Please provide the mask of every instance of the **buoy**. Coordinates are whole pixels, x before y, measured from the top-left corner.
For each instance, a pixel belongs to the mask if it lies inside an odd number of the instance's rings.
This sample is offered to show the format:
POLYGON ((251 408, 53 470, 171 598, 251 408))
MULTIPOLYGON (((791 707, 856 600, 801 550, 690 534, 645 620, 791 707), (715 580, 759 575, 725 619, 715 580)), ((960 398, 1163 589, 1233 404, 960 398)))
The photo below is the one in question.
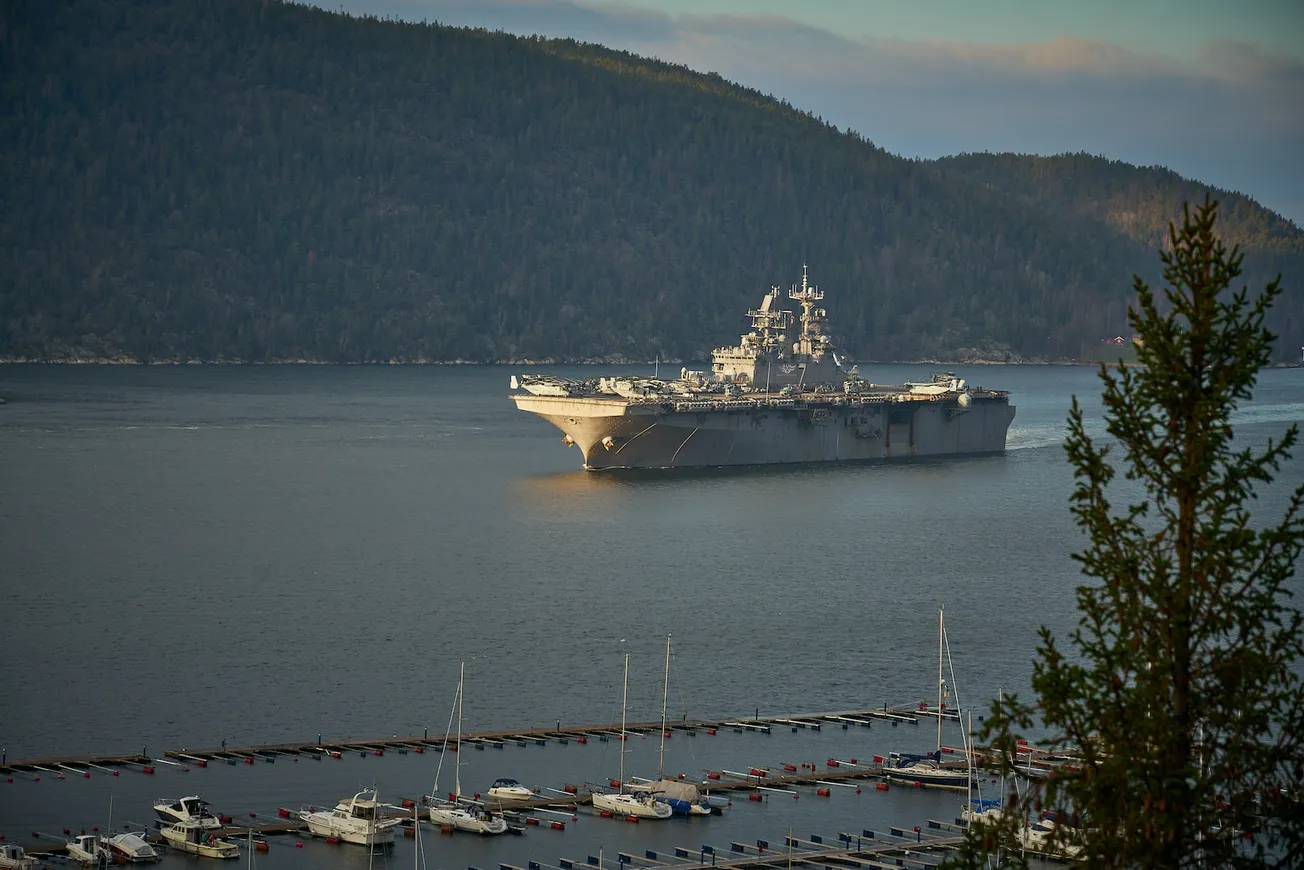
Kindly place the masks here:
POLYGON ((284 818, 288 818, 292 815, 289 810, 284 808, 278 808, 278 813, 280 817, 284 818))
POLYGON ((66 836, 71 836, 71 833, 69 828, 65 827, 64 829, 63 827, 63 834, 66 836))
POLYGON ((232 817, 222 813, 219 817, 219 821, 224 825, 230 824, 232 821, 232 817))
POLYGON ((252 765, 254 762, 253 756, 247 756, 243 758, 244 763, 252 765))
POLYGON ((784 764, 784 770, 786 771, 793 772, 797 771, 797 767, 793 765, 789 764, 784 764))
POLYGON ((403 829, 405 837, 415 837, 415 826, 405 826, 403 829))
POLYGON ((252 811, 249 812, 249 817, 252 818, 256 818, 256 813, 252 811))
MULTIPOLYGON (((267 843, 259 843, 258 845, 262 847, 259 851, 266 851, 267 843)), ((294 847, 302 849, 303 847, 303 842, 296 842, 294 847)))
POLYGON ((880 782, 876 783, 876 790, 885 791, 889 790, 889 785, 885 782, 880 782))
POLYGON ((337 751, 331 751, 330 754, 333 758, 338 759, 342 758, 341 752, 337 751))
POLYGON ((861 792, 861 787, 857 785, 855 792, 856 794, 860 794, 861 792))
POLYGON ((720 773, 716 772, 708 772, 708 779, 713 780, 719 780, 721 777, 720 773))
POLYGON ((607 810, 601 810, 600 813, 600 817, 605 818, 612 818, 613 816, 612 812, 607 810))
POLYGON ((621 786, 620 780, 612 779, 608 781, 611 788, 617 788, 621 786))
POLYGON ((587 744, 587 737, 582 735, 576 738, 578 744, 587 744))
POLYGON ((577 794, 577 788, 572 785, 564 785, 564 790, 566 793, 573 794, 577 794))
POLYGON ((112 775, 116 777, 119 776, 119 771, 115 769, 115 770, 112 771, 112 775))
POLYGON ((756 768, 751 768, 749 772, 751 776, 758 777, 764 777, 766 774, 766 772, 760 769, 756 768))
POLYGON ((625 816, 625 821, 633 823, 639 823, 639 817, 635 815, 630 814, 625 816))
MULTIPOLYGON (((269 844, 264 841, 258 841, 255 845, 255 851, 264 853, 269 851, 269 844)), ((301 845, 301 843, 297 845, 301 845)))
POLYGON ((707 734, 711 736, 713 736, 717 734, 716 729, 712 727, 713 728, 707 728, 707 734))
POLYGON ((749 793, 749 800, 758 802, 762 800, 763 796, 759 793, 755 792, 749 793))
POLYGON ((403 799, 400 804, 405 808, 412 808, 415 806, 414 802, 410 799, 403 799))
POLYGON ((35 782, 39 782, 40 780, 40 776, 36 774, 33 778, 34 783, 35 782))
POLYGON ((83 777, 86 778, 90 778, 90 773, 89 771, 85 771, 84 773, 83 771, 83 777))
POLYGON ((917 788, 922 788, 923 784, 919 781, 915 781, 913 785, 917 788))
POLYGON ((414 747, 414 752, 418 754, 424 754, 424 747, 420 746, 416 746, 418 747, 414 747))
POLYGON ((883 757, 875 755, 873 758, 874 763, 878 763, 879 764, 883 763, 883 757))
POLYGON ((528 825, 538 826, 540 823, 539 819, 534 817, 527 817, 525 820, 525 824, 528 825))
POLYGON ((954 752, 953 748, 949 747, 943 747, 942 750, 943 753, 947 753, 949 754, 954 752))
POLYGON ((376 749, 373 754, 376 756, 383 756, 384 754, 384 750, 382 749, 376 749))
POLYGON ((677 775, 677 779, 681 780, 685 779, 686 775, 684 773, 680 773, 677 775))
POLYGON ((200 768, 206 768, 208 763, 207 759, 200 759, 197 763, 200 768))
POLYGON ((146 766, 142 769, 145 774, 152 775, 155 773, 155 769, 151 766, 146 766))
POLYGON ((817 795, 826 797, 830 796, 831 790, 825 787, 817 788, 817 795))
POLYGON ((340 839, 335 836, 330 836, 325 839, 328 844, 336 845, 340 843, 340 839))
POLYGON ((850 763, 854 765, 858 763, 858 759, 854 757, 850 759, 850 763))
POLYGON ((555 830, 564 830, 565 826, 565 823, 561 821, 551 821, 550 827, 555 830))
POLYGON ((834 759, 828 759, 826 762, 826 766, 832 768, 836 768, 840 766, 840 762, 834 759))
POLYGON ((454 826, 450 824, 441 825, 441 833, 450 835, 454 833, 454 826))

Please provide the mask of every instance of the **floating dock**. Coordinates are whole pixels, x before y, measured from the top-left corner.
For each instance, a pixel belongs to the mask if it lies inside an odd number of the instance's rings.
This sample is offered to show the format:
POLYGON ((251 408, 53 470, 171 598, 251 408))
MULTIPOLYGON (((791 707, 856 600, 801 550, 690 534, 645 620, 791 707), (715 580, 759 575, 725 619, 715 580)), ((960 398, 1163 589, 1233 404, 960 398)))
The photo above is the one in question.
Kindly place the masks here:
MULTIPOLYGON (((152 774, 158 765, 176 763, 204 767, 211 763, 241 764, 272 763, 279 757, 341 757, 346 753, 383 754, 387 751, 422 753, 428 750, 457 749, 457 741, 423 735, 357 740, 323 739, 319 734, 317 740, 235 747, 222 746, 203 749, 167 749, 161 757, 151 756, 143 746, 140 754, 56 756, 0 763, 0 775, 65 778, 69 774, 89 777, 94 772, 114 774, 123 769, 152 774)), ((883 708, 768 717, 683 720, 667 723, 667 732, 708 733, 724 730, 769 732, 772 728, 817 729, 824 727, 869 727, 873 721, 918 724, 916 708, 883 708)), ((546 744, 549 740, 559 742, 619 739, 621 723, 524 729, 516 728, 463 734, 462 743, 499 748, 508 742, 546 744)), ((627 723, 624 729, 629 733, 657 733, 661 727, 660 721, 627 723)))

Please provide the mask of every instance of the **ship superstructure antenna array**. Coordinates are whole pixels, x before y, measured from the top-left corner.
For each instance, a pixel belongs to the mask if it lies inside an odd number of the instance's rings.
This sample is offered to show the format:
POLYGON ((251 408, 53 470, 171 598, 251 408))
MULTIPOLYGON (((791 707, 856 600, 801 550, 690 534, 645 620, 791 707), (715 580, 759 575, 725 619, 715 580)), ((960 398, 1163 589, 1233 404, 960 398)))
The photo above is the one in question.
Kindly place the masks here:
POLYGON ((832 348, 832 342, 823 332, 827 322, 827 312, 822 308, 817 308, 815 304, 824 298, 823 292, 808 282, 808 267, 804 264, 801 286, 793 285, 789 292, 789 298, 798 302, 802 306, 800 336, 795 350, 797 354, 813 355, 832 348))
POLYGON ((784 340, 783 332, 794 321, 792 312, 774 307, 780 296, 780 288, 772 285, 770 293, 765 296, 760 308, 749 310, 748 315, 752 320, 752 327, 760 333, 762 350, 766 351, 777 348, 784 340))

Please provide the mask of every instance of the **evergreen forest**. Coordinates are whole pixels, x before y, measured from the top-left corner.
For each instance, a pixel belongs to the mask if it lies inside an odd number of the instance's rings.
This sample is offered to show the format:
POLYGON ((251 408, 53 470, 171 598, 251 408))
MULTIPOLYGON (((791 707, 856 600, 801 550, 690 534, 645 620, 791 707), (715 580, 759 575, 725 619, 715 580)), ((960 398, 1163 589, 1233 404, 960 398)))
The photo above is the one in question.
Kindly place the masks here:
POLYGON ((277 0, 8 0, 0 5, 0 359, 276 362, 703 360, 715 346, 734 343, 768 287, 799 282, 804 263, 821 289, 840 348, 856 360, 1070 360, 1126 329, 1134 272, 1155 281, 1156 252, 1184 201, 1221 200, 1220 232, 1245 250, 1245 282, 1256 287, 1282 271, 1286 289, 1268 325, 1282 336, 1273 358, 1294 361, 1304 338, 1304 232, 1252 200, 1157 168, 1141 168, 1092 156, 963 155, 938 161, 905 160, 794 106, 713 75, 589 44, 343 15, 277 0))

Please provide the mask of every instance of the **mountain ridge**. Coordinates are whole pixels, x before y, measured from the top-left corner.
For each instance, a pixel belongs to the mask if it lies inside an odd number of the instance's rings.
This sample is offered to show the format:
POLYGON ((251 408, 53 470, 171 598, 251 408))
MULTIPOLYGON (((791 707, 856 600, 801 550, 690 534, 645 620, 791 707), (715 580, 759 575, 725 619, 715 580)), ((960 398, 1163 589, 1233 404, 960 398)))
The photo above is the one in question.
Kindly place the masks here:
MULTIPOLYGON (((1175 198, 1205 188, 1197 182, 1084 155, 1017 160, 1006 154, 909 161, 758 91, 679 66, 578 42, 352 17, 270 0, 191 5, 179 0, 16 0, 0 12, 1 133, 10 144, 0 175, 11 205, 0 225, 0 357, 164 360, 319 361, 703 359, 743 331, 746 313, 772 284, 794 282, 804 261, 825 288, 834 332, 851 357, 865 359, 955 358, 966 347, 1007 359, 1066 360, 1121 328, 1133 273, 1157 279, 1155 228, 1175 198)), ((1247 240, 1247 284, 1260 286, 1271 272, 1302 273, 1304 233, 1260 206, 1228 196, 1226 231, 1247 240)), ((1304 316, 1281 304, 1272 325, 1286 336, 1304 330, 1304 316)))

